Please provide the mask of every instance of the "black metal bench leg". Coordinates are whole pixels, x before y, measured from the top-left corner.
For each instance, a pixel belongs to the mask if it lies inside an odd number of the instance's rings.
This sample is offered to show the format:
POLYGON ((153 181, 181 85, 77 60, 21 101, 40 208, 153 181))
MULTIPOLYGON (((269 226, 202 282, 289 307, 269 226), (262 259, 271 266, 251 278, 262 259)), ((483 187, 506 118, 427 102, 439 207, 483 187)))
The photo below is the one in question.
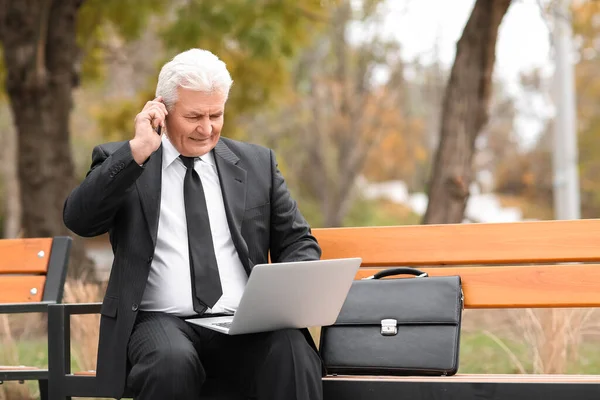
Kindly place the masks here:
POLYGON ((48 393, 48 380, 46 379, 42 380, 38 380, 38 383, 40 395, 40 400, 49 400, 48 393))
MULTIPOLYGON (((52 400, 72 400, 72 397, 65 394, 65 387, 64 382, 61 383, 55 382, 51 383, 50 387, 46 389, 47 397, 45 398, 43 397, 39 400, 45 400, 43 399, 52 400)), ((41 388, 40 391, 41 394, 41 388)))
POLYGON ((52 305, 48 307, 48 358, 49 380, 48 390, 49 396, 49 400, 71 400, 71 397, 66 395, 66 374, 70 372, 70 316, 61 305, 52 305))

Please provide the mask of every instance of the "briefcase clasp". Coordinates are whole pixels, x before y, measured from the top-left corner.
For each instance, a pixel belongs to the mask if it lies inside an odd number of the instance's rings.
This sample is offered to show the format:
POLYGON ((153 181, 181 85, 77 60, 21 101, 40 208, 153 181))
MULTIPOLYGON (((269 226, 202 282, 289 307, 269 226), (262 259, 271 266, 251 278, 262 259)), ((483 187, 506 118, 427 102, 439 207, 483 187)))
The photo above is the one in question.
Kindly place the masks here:
POLYGON ((383 319, 385 320, 381 320, 381 335, 386 336, 393 336, 397 334, 397 320, 393 319, 383 319))

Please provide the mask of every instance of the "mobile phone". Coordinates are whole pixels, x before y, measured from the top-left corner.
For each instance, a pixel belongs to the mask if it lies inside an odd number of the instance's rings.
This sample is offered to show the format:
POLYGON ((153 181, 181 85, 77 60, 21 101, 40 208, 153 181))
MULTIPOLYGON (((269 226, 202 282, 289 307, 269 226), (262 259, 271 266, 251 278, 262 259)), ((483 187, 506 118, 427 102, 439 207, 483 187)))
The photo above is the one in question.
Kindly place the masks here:
POLYGON ((160 137, 162 129, 162 125, 159 125, 155 131, 160 137))

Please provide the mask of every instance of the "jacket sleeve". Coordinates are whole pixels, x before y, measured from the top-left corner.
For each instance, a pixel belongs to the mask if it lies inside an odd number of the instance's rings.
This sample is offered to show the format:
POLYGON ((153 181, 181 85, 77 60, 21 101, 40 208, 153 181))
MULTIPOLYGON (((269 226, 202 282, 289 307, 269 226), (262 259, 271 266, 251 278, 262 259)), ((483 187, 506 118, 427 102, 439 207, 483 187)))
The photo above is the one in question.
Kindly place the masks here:
POLYGON ((100 235, 107 232, 112 225, 113 219, 121 204, 144 169, 134 161, 128 140, 109 155, 106 149, 102 146, 96 146, 92 153, 92 163, 84 181, 71 192, 65 202, 63 210, 63 219, 66 227, 78 235, 88 237, 100 235))
POLYGON ((270 153, 271 161, 271 175, 272 179, 271 206, 270 249, 272 262, 301 261, 321 259, 321 250, 316 239, 311 233, 310 226, 299 210, 296 202, 290 194, 284 179, 280 171, 274 154, 271 149, 270 153))

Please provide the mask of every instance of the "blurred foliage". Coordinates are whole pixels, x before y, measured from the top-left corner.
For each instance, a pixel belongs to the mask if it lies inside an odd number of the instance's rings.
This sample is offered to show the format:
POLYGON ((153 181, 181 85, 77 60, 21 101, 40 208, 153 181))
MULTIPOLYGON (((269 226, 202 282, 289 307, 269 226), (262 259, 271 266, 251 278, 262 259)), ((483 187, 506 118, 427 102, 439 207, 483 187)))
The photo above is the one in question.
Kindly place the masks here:
POLYGON ((353 204, 344 221, 343 225, 351 227, 370 226, 416 225, 420 223, 421 217, 405 205, 395 203, 389 200, 381 199, 367 199, 359 197, 353 204))
POLYGON ((98 122, 102 136, 105 141, 115 141, 126 140, 132 138, 134 133, 133 128, 133 122, 135 117, 141 110, 146 102, 155 98, 155 89, 148 86, 148 89, 140 91, 134 98, 130 98, 122 99, 116 103, 111 99, 105 100, 100 107, 96 107, 93 113, 98 122))
POLYGON ((579 156, 579 163, 582 209, 582 218, 597 218, 600 214, 600 151, 600 110, 598 106, 600 95, 600 1, 573 2, 572 7, 574 32, 577 38, 578 45, 579 61, 576 66, 576 95, 578 124, 579 156))
MULTIPOLYGON (((600 112, 597 101, 600 97, 600 13, 600 2, 587 0, 572 3, 571 7, 576 48, 578 57, 575 66, 575 72, 579 165, 581 197, 581 214, 583 218, 597 218, 600 213, 600 147, 600 112)), ((552 156, 554 128, 552 120, 549 119, 542 134, 533 148, 520 152, 516 145, 512 145, 512 150, 503 154, 495 172, 496 190, 511 199, 507 203, 521 203, 525 218, 553 219, 553 171, 552 156), (537 209, 527 206, 524 202, 536 205, 537 209)), ((552 77, 547 78, 537 69, 521 76, 521 85, 525 90, 548 99, 552 96, 552 77)), ((548 7, 556 6, 551 2, 548 7)))
POLYGON ((5 63, 3 51, 2 47, 0 45, 0 100, 0 104, 4 104, 8 99, 6 91, 4 88, 7 77, 7 72, 5 67, 5 63))
POLYGON ((552 155, 550 151, 537 147, 531 151, 526 153, 516 153, 509 156, 499 167, 497 171, 496 178, 498 184, 496 188, 499 193, 516 196, 520 196, 529 201, 541 205, 552 206, 552 155))
POLYGON ((389 124, 391 131, 384 135, 378 146, 369 154, 364 173, 365 177, 372 181, 383 181, 401 179, 408 183, 414 181, 414 177, 418 176, 417 170, 430 162, 429 156, 424 141, 425 121, 417 118, 405 119, 399 111, 388 110, 388 115, 381 115, 381 118, 396 118, 389 124))
POLYGON ((78 41, 82 54, 82 73, 84 81, 103 78, 106 72, 104 63, 106 52, 110 51, 111 41, 120 40, 133 40, 139 37, 153 15, 160 15, 164 13, 170 3, 162 0, 85 0, 79 10, 77 18, 78 41))
MULTIPOLYGON (((218 3, 204 0, 189 0, 170 3, 155 1, 143 5, 139 20, 133 14, 137 13, 138 7, 128 7, 131 11, 120 14, 118 8, 106 5, 101 1, 92 1, 88 6, 90 18, 95 17, 94 9, 103 10, 108 26, 114 26, 112 38, 102 38, 107 29, 89 29, 94 24, 85 24, 88 41, 102 43, 109 39, 128 41, 135 39, 145 25, 150 22, 164 46, 164 54, 157 59, 154 72, 149 79, 146 87, 133 98, 108 101, 98 114, 100 126, 106 140, 117 140, 132 137, 131 122, 145 102, 153 98, 158 74, 160 67, 177 53, 195 47, 203 48, 212 51, 226 63, 234 81, 228 102, 227 136, 240 137, 241 133, 236 127, 236 117, 245 112, 272 105, 277 93, 285 86, 289 78, 289 67, 300 46, 306 43, 323 25, 327 18, 328 6, 336 1, 305 0, 301 4, 294 0, 223 0, 218 3)), ((97 53, 90 51, 92 58, 97 53)), ((122 3, 115 1, 109 3, 122 3)))
MULTIPOLYGON (((572 2, 573 29, 578 57, 575 70, 580 185, 581 193, 581 214, 583 218, 597 218, 600 213, 600 142, 600 110, 597 105, 600 95, 600 15, 600 1, 589 1, 572 2)), ((550 219, 555 217, 548 210, 553 206, 553 175, 552 152, 554 128, 550 119, 544 131, 533 148, 526 151, 515 151, 504 155, 496 174, 497 189, 500 193, 520 198, 538 206, 539 210, 533 210, 524 216, 550 219)), ((522 76, 522 86, 528 90, 550 98, 551 94, 551 79, 544 78, 540 71, 533 71, 522 76)))
POLYGON ((243 126, 253 140, 275 148, 289 183, 297 193, 303 208, 313 216, 315 226, 338 226, 344 224, 360 194, 354 185, 356 178, 362 175, 372 181, 403 179, 410 181, 420 160, 424 163, 427 157, 424 147, 424 123, 422 119, 409 114, 404 67, 398 43, 383 36, 380 23, 387 11, 387 2, 376 0, 355 4, 349 0, 342 0, 332 11, 326 28, 299 55, 292 66, 293 73, 291 83, 277 105, 245 118, 243 126), (347 33, 351 27, 357 28, 353 39, 347 33), (384 78, 378 73, 386 70, 384 78))
MULTIPOLYGON (((552 160, 551 147, 548 142, 551 138, 551 125, 547 125, 545 130, 533 148, 525 151, 520 148, 519 142, 514 136, 514 123, 516 112, 515 100, 506 92, 504 87, 497 82, 490 119, 483 136, 486 141, 484 149, 480 150, 478 157, 486 159, 478 166, 492 171, 495 183, 494 189, 501 198, 504 206, 516 206, 522 211, 525 218, 545 219, 552 218, 552 213, 538 212, 552 207, 552 160)), ((544 78, 538 69, 521 75, 521 84, 529 93, 537 94, 544 93, 544 78)))

